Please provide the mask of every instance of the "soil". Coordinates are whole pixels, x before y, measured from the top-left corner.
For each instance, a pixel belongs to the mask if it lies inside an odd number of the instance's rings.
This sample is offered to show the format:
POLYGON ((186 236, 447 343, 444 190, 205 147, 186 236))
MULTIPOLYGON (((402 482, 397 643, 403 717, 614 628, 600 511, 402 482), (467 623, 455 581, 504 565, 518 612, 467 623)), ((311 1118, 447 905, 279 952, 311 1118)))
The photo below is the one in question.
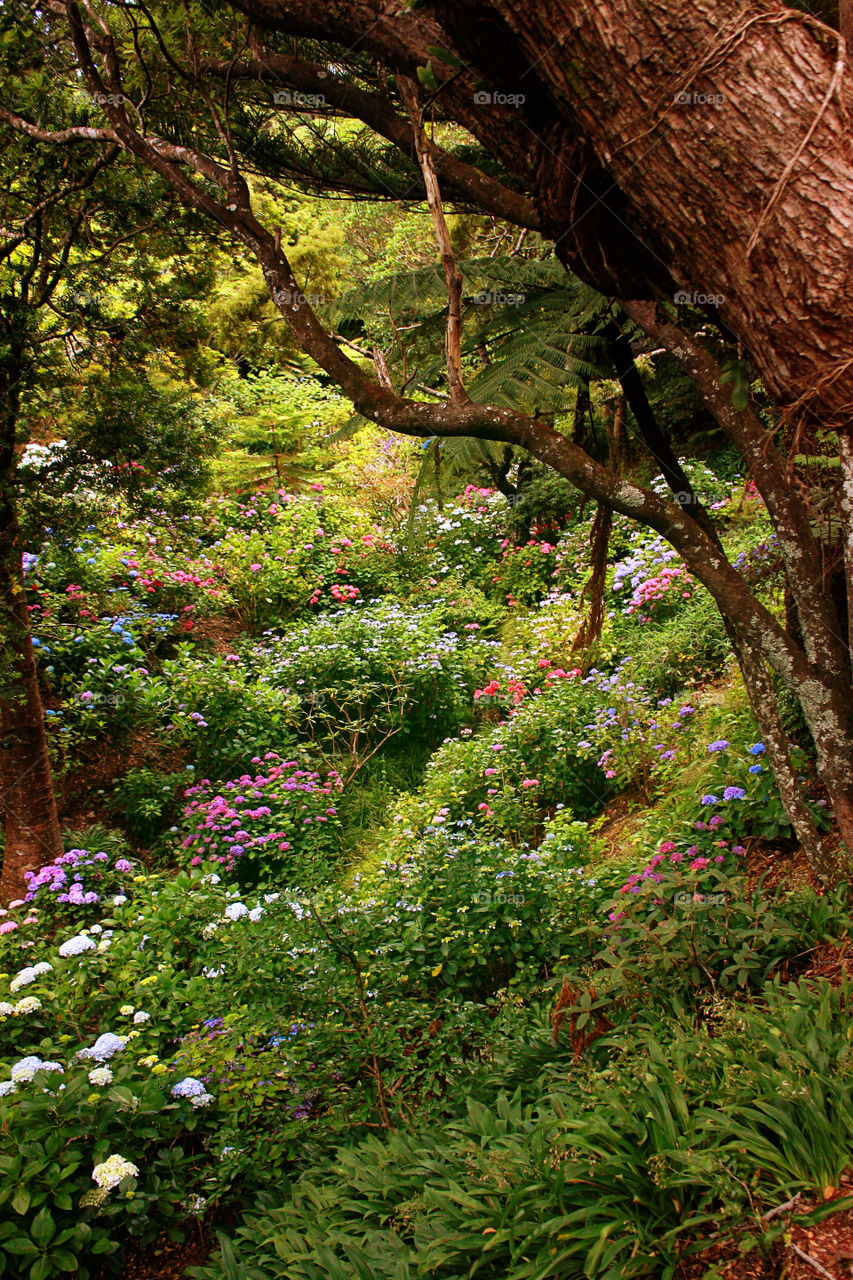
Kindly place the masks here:
MULTIPOLYGON (((184 1280, 188 1267, 203 1265, 218 1246, 213 1232, 199 1225, 198 1229, 190 1229, 185 1242, 172 1242, 164 1236, 144 1248, 129 1246, 122 1252, 120 1274, 123 1280, 184 1280)), ((95 1276, 92 1280, 115 1280, 116 1273, 104 1270, 101 1275, 95 1276)))

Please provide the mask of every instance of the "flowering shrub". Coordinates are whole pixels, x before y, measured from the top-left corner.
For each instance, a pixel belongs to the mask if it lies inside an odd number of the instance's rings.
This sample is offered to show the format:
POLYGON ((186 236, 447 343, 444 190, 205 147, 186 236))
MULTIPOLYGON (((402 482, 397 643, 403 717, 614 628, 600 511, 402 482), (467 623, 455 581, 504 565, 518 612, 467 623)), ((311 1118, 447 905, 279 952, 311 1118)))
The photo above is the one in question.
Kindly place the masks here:
POLYGON ((500 563, 496 566, 492 581, 500 596, 509 606, 533 604, 545 597, 553 585, 557 560, 558 544, 545 538, 532 537, 525 543, 513 546, 508 539, 503 539, 500 563))
POLYGON ((328 614, 300 628, 290 628, 285 636, 271 635, 246 653, 245 660, 253 676, 288 694, 299 724, 308 736, 345 755, 372 748, 387 735, 399 736, 394 747, 407 750, 416 737, 434 743, 439 734, 452 730, 469 718, 473 689, 493 660, 496 644, 479 638, 478 629, 457 631, 446 627, 440 602, 411 606, 381 602, 328 614))
POLYGON ((252 764, 265 764, 264 771, 227 782, 219 791, 207 779, 185 791, 186 798, 193 797, 184 812, 185 825, 194 828, 181 843, 191 856, 191 865, 214 864, 228 873, 235 871, 241 883, 256 883, 292 868, 302 880, 313 884, 328 874, 338 847, 338 827, 335 797, 342 787, 339 775, 331 770, 323 780, 320 774, 301 767, 296 760, 283 761, 276 753, 267 752, 263 760, 254 757, 252 764))
POLYGON ((613 573, 612 591, 621 596, 628 585, 632 588, 629 602, 621 608, 626 617, 636 616, 641 623, 646 623, 682 606, 682 602, 692 598, 694 588, 692 579, 682 564, 670 562, 677 560, 677 553, 660 537, 642 543, 640 534, 635 534, 638 544, 633 554, 616 564, 613 573))
POLYGON ((671 990, 674 983, 692 990, 696 999, 708 987, 725 990, 762 982, 783 959, 796 953, 800 943, 797 928, 774 908, 773 902, 758 892, 748 893, 738 851, 717 849, 713 858, 681 851, 673 841, 664 841, 643 870, 627 878, 606 916, 605 947, 597 959, 611 968, 611 991, 633 996, 639 990, 646 996, 652 989, 671 990))
MULTIPOLYGON (((59 923, 73 923, 92 920, 111 907, 118 907, 127 901, 126 890, 137 864, 117 849, 114 844, 109 852, 72 848, 35 872, 26 872, 27 886, 24 901, 26 905, 25 923, 39 926, 42 931, 49 931, 59 923)), ((62 945, 66 955, 75 954, 76 950, 96 946, 93 939, 80 935, 67 940, 62 945)), ((9 933, 20 928, 22 923, 12 918, 8 910, 0 907, 0 920, 5 918, 5 924, 0 924, 0 932, 9 933)))

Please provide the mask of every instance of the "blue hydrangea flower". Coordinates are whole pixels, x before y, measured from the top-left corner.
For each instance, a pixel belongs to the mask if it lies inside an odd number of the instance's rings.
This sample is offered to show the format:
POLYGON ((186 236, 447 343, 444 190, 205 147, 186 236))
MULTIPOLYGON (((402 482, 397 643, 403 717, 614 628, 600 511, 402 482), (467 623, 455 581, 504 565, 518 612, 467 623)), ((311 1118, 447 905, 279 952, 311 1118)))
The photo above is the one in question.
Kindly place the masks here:
POLYGON ((738 800, 745 798, 746 793, 744 789, 736 786, 730 786, 725 789, 723 793, 723 799, 727 801, 738 800))
POLYGON ((748 773, 752 774, 759 774, 763 772, 763 768, 760 764, 756 764, 749 767, 748 773))
POLYGON ((765 754, 766 749, 763 743, 757 743, 749 748, 749 753, 754 756, 765 754))
POLYGON ((187 1077, 172 1086, 171 1092, 173 1096, 191 1098, 203 1095, 206 1091, 203 1083, 199 1080, 193 1077, 187 1077))
POLYGON ((701 805, 710 805, 718 803, 718 799, 716 796, 708 794, 709 795, 704 795, 701 799, 701 805))

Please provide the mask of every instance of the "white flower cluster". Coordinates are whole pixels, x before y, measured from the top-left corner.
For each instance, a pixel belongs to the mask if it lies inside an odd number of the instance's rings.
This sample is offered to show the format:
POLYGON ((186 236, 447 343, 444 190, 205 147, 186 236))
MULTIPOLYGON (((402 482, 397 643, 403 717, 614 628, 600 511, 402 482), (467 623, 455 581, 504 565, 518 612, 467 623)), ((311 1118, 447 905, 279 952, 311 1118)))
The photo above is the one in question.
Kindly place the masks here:
POLYGON ((92 1174, 92 1178, 100 1188, 109 1191, 116 1187, 125 1177, 137 1177, 139 1173, 138 1167, 130 1161, 117 1154, 111 1154, 107 1160, 95 1166, 92 1174))
POLYGON ((64 1073, 64 1069, 58 1062, 41 1060, 38 1056, 32 1055, 20 1060, 11 1066, 11 1080, 13 1084, 27 1083, 33 1080, 36 1071, 41 1070, 52 1072, 64 1073))
POLYGON ((105 1086, 111 1083, 113 1079, 113 1074, 110 1068, 106 1067, 100 1067, 92 1070, 88 1073, 88 1078, 91 1084, 98 1086, 105 1086))
POLYGON ((81 1049, 76 1056, 82 1059, 93 1059, 104 1062, 126 1047, 126 1039, 111 1033, 105 1033, 98 1037, 93 1047, 81 1049))
POLYGON ((16 1015, 24 1015, 32 1013, 42 1008, 42 1003, 36 996, 27 996, 18 1001, 12 1011, 16 1015))
POLYGON ((10 984, 10 991, 14 993, 24 986, 29 985, 37 979, 41 975, 52 971, 53 966, 47 962, 40 962, 34 966, 21 969, 10 984))
MULTIPOLYGON (((259 904, 250 910, 243 902, 238 901, 229 904, 224 911, 224 917, 232 922, 245 917, 252 922, 257 922, 264 915, 264 908, 259 904)), ((212 922, 202 932, 210 937, 217 927, 216 922, 212 922)))
POLYGON ((59 955, 64 958, 68 958, 81 954, 86 951, 95 949, 96 945, 95 941, 90 937, 84 934, 78 934, 67 940, 59 946, 59 955))

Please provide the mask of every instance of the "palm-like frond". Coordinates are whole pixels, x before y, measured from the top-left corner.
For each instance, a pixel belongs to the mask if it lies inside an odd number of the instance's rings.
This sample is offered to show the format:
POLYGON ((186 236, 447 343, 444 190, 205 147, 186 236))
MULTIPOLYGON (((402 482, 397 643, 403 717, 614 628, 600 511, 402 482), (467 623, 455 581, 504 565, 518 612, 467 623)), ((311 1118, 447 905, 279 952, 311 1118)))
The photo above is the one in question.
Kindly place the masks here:
MULTIPOLYGON (((608 374, 605 340, 595 333, 607 300, 569 276, 557 259, 533 260, 510 257, 465 260, 459 263, 465 286, 463 297, 463 358, 468 392, 475 401, 531 411, 558 412, 571 406, 577 388, 608 374)), ((443 343, 447 303, 444 273, 440 264, 399 273, 349 291, 328 308, 326 320, 337 327, 368 316, 367 330, 386 346, 392 320, 405 328, 409 374, 413 363, 418 371, 414 380, 433 386, 444 374, 443 343)), ((392 348, 388 361, 399 360, 398 353, 392 348)))

